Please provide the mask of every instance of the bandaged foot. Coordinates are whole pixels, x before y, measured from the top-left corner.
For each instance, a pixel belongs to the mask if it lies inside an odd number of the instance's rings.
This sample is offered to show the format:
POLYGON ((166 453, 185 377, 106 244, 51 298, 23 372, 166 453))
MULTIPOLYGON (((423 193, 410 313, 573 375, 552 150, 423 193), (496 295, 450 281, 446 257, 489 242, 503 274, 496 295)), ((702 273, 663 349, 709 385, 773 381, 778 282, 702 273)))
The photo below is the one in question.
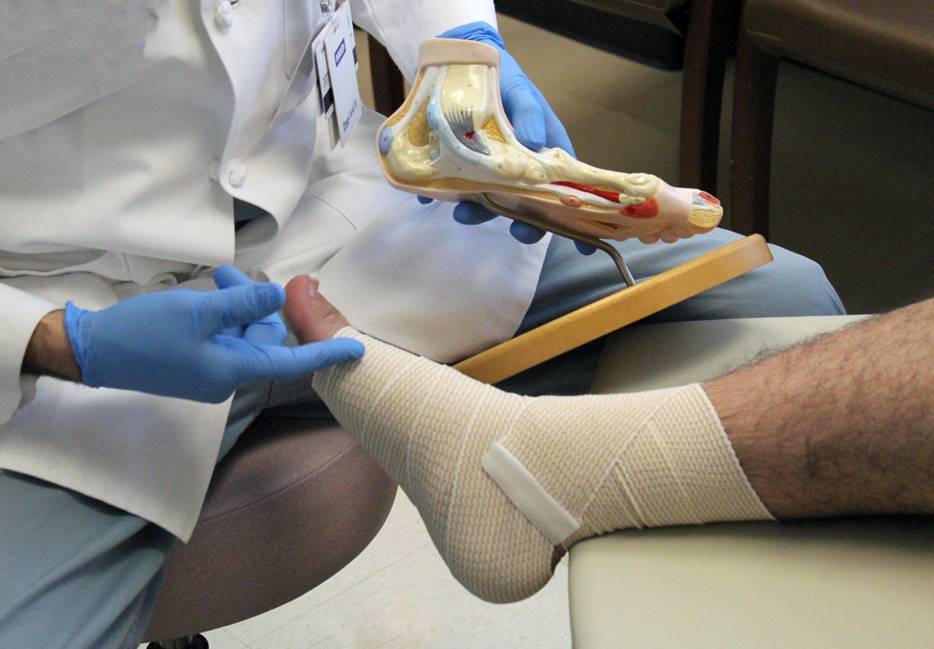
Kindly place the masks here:
POLYGON ((300 276, 287 285, 286 318, 302 342, 338 334, 359 339, 367 348, 363 360, 316 373, 312 384, 337 419, 404 490, 421 514, 433 542, 454 576, 475 595, 492 602, 511 602, 530 596, 549 582, 556 559, 575 542, 600 534, 627 528, 772 518, 747 480, 711 404, 699 385, 634 394, 529 398, 506 393, 353 330, 317 291, 313 281, 300 276))
POLYGON ((530 151, 518 141, 504 111, 499 92, 499 52, 483 43, 446 39, 426 40, 420 51, 420 69, 411 93, 402 107, 384 123, 378 134, 381 166, 390 183, 401 189, 441 200, 478 202, 482 193, 504 208, 537 216, 545 221, 587 236, 623 240, 634 236, 649 244, 661 239, 670 242, 714 229, 723 215, 719 200, 704 191, 673 187, 653 175, 642 173, 627 174, 600 169, 580 162, 559 148, 530 151))

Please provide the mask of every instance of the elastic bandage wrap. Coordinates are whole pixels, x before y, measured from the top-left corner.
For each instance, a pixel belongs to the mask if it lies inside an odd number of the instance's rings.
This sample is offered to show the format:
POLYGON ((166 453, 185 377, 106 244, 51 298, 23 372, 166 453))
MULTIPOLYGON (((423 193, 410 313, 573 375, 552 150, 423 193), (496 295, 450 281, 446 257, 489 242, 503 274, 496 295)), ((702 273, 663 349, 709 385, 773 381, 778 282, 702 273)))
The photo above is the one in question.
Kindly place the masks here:
POLYGON ((530 398, 507 393, 464 376, 453 369, 407 353, 347 327, 336 335, 358 339, 367 347, 364 359, 316 373, 312 384, 337 419, 404 490, 420 512, 433 541, 455 577, 477 596, 492 602, 516 601, 534 593, 550 579, 555 547, 566 549, 579 540, 620 529, 725 521, 772 519, 745 476, 713 406, 699 385, 629 394, 530 398))

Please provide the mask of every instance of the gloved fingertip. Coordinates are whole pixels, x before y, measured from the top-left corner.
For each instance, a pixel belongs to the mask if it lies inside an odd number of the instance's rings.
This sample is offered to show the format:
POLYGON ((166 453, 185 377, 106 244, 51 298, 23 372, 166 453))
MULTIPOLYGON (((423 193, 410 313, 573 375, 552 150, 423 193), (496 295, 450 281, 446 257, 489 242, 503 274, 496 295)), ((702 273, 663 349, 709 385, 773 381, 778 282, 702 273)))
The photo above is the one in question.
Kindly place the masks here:
POLYGON ((516 136, 520 143, 534 151, 538 151, 546 145, 547 133, 544 112, 530 92, 527 97, 514 101, 514 109, 509 118, 513 125, 516 136))
POLYGON ((522 120, 515 130, 516 136, 520 143, 532 151, 539 151, 545 146, 546 142, 544 127, 539 128, 522 120))
POLYGON ((287 298, 287 294, 283 286, 279 284, 273 284, 276 290, 275 302, 275 311, 278 311, 283 308, 286 302, 287 298))
POLYGON ((98 387, 89 383, 88 369, 85 358, 86 356, 85 351, 84 340, 80 333, 81 329, 80 324, 81 319, 89 312, 78 307, 70 300, 65 304, 64 325, 65 331, 71 345, 73 354, 78 365, 82 372, 82 382, 93 387, 98 387))
POLYGON ((227 288, 232 286, 245 285, 253 282, 247 275, 235 267, 229 264, 223 264, 215 269, 213 273, 213 278, 215 283, 218 288, 227 288))
POLYGON ((417 199, 420 204, 425 205, 432 203, 434 199, 425 196, 417 195, 417 199))
POLYGON ((262 318, 269 314, 278 310, 285 304, 286 296, 285 289, 278 284, 269 282, 253 284, 256 309, 254 320, 262 318))
POLYGON ((279 303, 284 303, 286 298, 286 293, 284 287, 277 283, 271 282, 266 282, 257 284, 266 288, 265 291, 269 294, 270 298, 279 303))
POLYGON ((365 355, 366 349, 362 342, 358 340, 350 338, 333 338, 332 341, 339 344, 338 350, 340 354, 347 361, 360 359, 365 355))
POLYGON ((461 202, 454 207, 453 214, 453 218, 459 223, 466 225, 477 225, 489 221, 497 216, 486 209, 482 206, 475 203, 465 202, 461 202))
POLYGON ((547 138, 546 116, 535 94, 534 86, 523 75, 522 79, 501 87, 504 108, 518 140, 526 147, 534 151, 538 151, 545 146, 547 138))
POLYGON ((579 253, 586 256, 590 256, 596 252, 597 248, 589 244, 583 243, 584 242, 575 241, 574 243, 579 253))
POLYGON ((300 375, 309 373, 335 365, 354 361, 362 358, 365 353, 365 347, 360 341, 348 338, 335 338, 318 342, 310 343, 289 349, 291 356, 288 364, 283 363, 279 370, 285 371, 288 366, 288 372, 294 375, 300 375))
POLYGON ((517 240, 525 244, 534 244, 541 240, 546 235, 545 231, 522 222, 514 221, 510 226, 510 234, 517 240))

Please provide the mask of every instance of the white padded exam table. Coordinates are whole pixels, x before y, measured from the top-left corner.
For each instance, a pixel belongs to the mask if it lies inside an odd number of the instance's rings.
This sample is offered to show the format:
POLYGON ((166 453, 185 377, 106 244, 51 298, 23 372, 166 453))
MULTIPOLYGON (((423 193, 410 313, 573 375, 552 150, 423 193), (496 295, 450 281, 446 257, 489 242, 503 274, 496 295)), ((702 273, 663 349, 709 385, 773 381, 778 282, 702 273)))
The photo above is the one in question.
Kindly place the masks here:
MULTIPOLYGON (((579 543, 570 551, 570 601, 573 642, 576 649, 776 649, 869 649, 934 647, 934 519, 863 519, 714 525, 617 533, 579 543)), ((596 393, 626 392, 703 381, 749 361, 766 348, 783 347, 860 319, 856 317, 799 317, 663 324, 629 327, 614 335, 607 345, 593 386, 596 393)))

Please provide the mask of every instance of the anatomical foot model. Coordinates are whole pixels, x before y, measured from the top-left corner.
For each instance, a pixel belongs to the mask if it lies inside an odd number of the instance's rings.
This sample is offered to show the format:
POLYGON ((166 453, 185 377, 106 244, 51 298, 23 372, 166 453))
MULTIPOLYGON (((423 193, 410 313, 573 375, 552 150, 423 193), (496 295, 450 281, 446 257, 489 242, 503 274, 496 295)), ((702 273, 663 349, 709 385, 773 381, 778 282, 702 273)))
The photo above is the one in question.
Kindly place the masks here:
POLYGON ((499 91, 499 51, 488 45, 464 40, 436 39, 424 42, 420 52, 420 70, 414 86, 403 106, 384 123, 378 135, 381 166, 390 183, 399 189, 447 201, 475 201, 503 215, 603 248, 616 251, 599 239, 624 240, 636 236, 645 243, 670 242, 709 231, 719 223, 723 212, 718 199, 701 190, 672 187, 652 174, 607 171, 580 162, 561 149, 550 147, 535 153, 518 142, 502 106, 499 91))

